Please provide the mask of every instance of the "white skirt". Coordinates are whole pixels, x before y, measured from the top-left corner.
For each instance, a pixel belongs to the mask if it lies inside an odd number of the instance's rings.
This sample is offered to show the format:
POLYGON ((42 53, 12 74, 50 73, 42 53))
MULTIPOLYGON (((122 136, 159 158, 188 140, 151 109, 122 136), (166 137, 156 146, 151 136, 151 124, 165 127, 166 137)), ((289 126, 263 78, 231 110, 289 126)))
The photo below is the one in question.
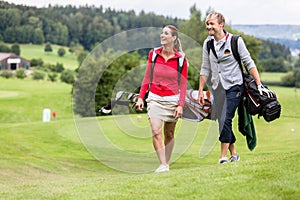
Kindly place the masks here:
POLYGON ((149 118, 157 119, 161 119, 162 121, 169 122, 177 122, 177 119, 175 119, 174 114, 175 111, 178 105, 178 102, 176 101, 163 101, 155 100, 147 98, 146 103, 147 101, 147 111, 149 118))

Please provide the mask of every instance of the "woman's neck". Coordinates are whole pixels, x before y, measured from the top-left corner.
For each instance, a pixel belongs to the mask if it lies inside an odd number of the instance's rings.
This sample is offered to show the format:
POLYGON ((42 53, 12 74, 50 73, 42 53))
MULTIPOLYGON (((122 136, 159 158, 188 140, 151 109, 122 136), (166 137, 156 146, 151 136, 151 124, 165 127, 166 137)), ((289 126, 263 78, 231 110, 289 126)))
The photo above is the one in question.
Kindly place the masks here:
POLYGON ((162 54, 168 57, 175 54, 174 47, 173 46, 169 46, 163 45, 162 52, 162 54))

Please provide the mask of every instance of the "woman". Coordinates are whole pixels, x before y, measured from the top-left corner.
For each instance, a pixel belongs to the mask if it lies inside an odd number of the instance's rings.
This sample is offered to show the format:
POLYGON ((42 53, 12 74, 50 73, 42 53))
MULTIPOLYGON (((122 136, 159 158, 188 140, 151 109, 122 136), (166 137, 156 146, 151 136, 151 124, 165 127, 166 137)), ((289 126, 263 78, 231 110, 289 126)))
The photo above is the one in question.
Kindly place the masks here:
POLYGON ((174 132, 177 120, 182 116, 186 91, 188 68, 188 63, 185 58, 184 61, 180 77, 178 79, 178 64, 179 58, 183 56, 177 28, 171 25, 167 25, 162 30, 160 37, 162 47, 149 51, 148 62, 144 78, 141 87, 138 100, 136 106, 138 110, 142 110, 144 106, 143 99, 147 91, 149 90, 147 101, 147 109, 150 123, 152 130, 152 137, 153 145, 159 159, 160 165, 155 172, 160 172, 169 171, 169 164, 174 145, 174 132), (154 68, 152 72, 152 57, 154 50, 157 55, 154 68), (163 141, 162 131, 164 131, 164 139, 163 141))

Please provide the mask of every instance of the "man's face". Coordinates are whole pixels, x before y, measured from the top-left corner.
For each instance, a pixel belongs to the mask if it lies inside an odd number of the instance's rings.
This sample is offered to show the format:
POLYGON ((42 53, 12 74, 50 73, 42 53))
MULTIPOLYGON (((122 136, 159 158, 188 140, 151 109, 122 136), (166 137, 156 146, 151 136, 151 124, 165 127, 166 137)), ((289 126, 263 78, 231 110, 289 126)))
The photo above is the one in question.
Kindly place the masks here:
POLYGON ((221 33, 223 31, 223 27, 224 27, 223 23, 219 24, 218 19, 215 17, 210 18, 209 20, 207 20, 206 24, 206 28, 208 32, 208 33, 210 36, 214 36, 219 33, 221 33))

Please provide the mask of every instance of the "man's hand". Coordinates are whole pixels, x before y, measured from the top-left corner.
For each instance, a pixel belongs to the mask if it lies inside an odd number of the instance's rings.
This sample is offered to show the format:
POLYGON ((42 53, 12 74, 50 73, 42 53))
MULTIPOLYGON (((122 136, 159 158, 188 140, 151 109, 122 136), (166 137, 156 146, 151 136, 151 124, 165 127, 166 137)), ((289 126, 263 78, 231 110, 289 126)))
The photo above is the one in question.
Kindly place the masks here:
POLYGON ((204 100, 203 91, 202 90, 200 91, 199 89, 198 96, 198 100, 197 101, 201 106, 204 105, 204 100))
POLYGON ((273 97, 273 92, 270 90, 266 88, 261 84, 260 83, 257 87, 260 94, 261 95, 263 95, 263 93, 267 94, 267 96, 268 98, 273 97))

